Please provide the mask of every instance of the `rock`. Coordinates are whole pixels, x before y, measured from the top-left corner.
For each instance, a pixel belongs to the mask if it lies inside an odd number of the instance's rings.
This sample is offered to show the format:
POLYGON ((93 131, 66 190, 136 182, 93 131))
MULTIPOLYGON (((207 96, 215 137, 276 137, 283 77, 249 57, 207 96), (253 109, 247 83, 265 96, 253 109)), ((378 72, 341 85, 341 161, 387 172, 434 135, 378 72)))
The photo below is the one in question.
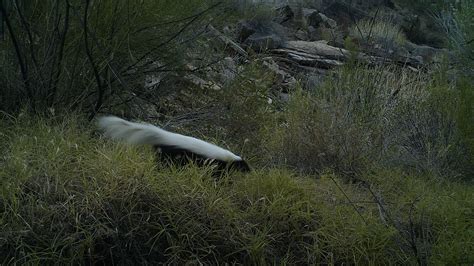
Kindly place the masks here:
POLYGON ((444 49, 435 48, 430 46, 424 45, 418 45, 410 42, 406 42, 405 47, 408 50, 412 57, 420 57, 422 63, 428 63, 437 62, 437 61, 443 53, 448 53, 448 51, 444 49))
POLYGON ((448 52, 443 49, 439 49, 424 45, 417 45, 407 41, 404 45, 394 46, 393 49, 388 49, 379 44, 364 47, 364 51, 372 56, 375 60, 374 62, 385 60, 386 63, 390 62, 405 66, 411 66, 416 68, 420 67, 425 64, 434 63, 442 56, 439 56, 448 52))
POLYGON ((296 39, 305 41, 309 40, 308 32, 301 30, 297 30, 299 31, 296 31, 295 35, 296 39))
POLYGON ((312 12, 307 18, 308 25, 316 28, 320 26, 322 26, 333 29, 337 27, 337 25, 336 21, 332 19, 321 13, 317 12, 312 12))
POLYGON ((191 83, 192 84, 200 88, 207 89, 217 90, 221 90, 221 86, 211 81, 207 81, 193 74, 188 74, 184 76, 184 79, 191 83))
POLYGON ((289 102, 290 98, 290 97, 289 93, 285 92, 287 93, 283 92, 280 92, 278 96, 279 96, 279 100, 282 102, 286 103, 289 102))
MULTIPOLYGON (((285 43, 284 47, 272 50, 275 54, 285 55, 285 57, 291 61, 303 66, 308 66, 323 69, 327 69, 343 65, 352 55, 350 51, 340 48, 328 45, 326 41, 317 41, 313 42, 299 41, 290 41, 285 43)), ((405 66, 420 67, 423 63, 422 58, 418 56, 404 55, 393 52, 392 54, 385 53, 381 54, 377 53, 378 50, 372 50, 370 55, 363 53, 357 54, 357 60, 370 64, 380 64, 395 63, 405 66)))
POLYGON ((278 36, 274 34, 268 34, 264 35, 262 34, 256 33, 248 37, 244 43, 245 44, 257 52, 262 52, 266 50, 279 48, 283 42, 283 40, 278 36))
POLYGON ((308 34, 308 39, 309 41, 313 41, 320 40, 321 38, 321 37, 318 30, 314 27, 312 26, 308 26, 308 30, 307 28, 308 34))
POLYGON ((284 48, 298 51, 313 55, 321 56, 327 59, 332 59, 337 60, 346 59, 350 56, 350 52, 347 50, 328 45, 326 41, 316 41, 312 42, 304 41, 289 41, 285 43, 284 48))
POLYGON ((285 5, 276 9, 277 16, 274 19, 275 22, 282 24, 286 22, 291 21, 294 17, 295 15, 292 9, 289 5, 285 5))
POLYGON ((345 29, 351 25, 356 21, 368 16, 367 12, 349 4, 345 3, 341 1, 336 1, 338 2, 334 2, 322 11, 323 14, 332 18, 336 19, 338 25, 342 25, 345 29))
POLYGON ((263 66, 267 67, 269 71, 271 71, 275 76, 275 82, 274 86, 280 89, 278 90, 280 91, 288 91, 296 86, 297 82, 297 80, 291 75, 287 72, 281 69, 279 65, 270 57, 265 57, 263 62, 263 66))
POLYGON ((273 53, 285 55, 289 60, 300 65, 304 66, 308 66, 326 69, 335 67, 343 65, 343 62, 337 60, 325 58, 325 57, 304 52, 290 49, 276 49, 272 51, 273 53))
POLYGON ((264 23, 253 21, 243 21, 239 23, 239 27, 238 36, 240 41, 248 47, 258 52, 264 51, 268 49, 274 49, 280 47, 285 41, 287 39, 288 31, 286 28, 279 24, 274 22, 268 22, 264 23))
POLYGON ((228 84, 232 82, 236 77, 238 72, 237 65, 233 58, 231 57, 225 57, 225 58, 214 66, 212 70, 207 71, 207 78, 212 80, 216 80, 221 84, 228 84))
POLYGON ((246 40, 246 39, 257 31, 257 26, 252 23, 248 21, 240 21, 237 27, 238 34, 238 38, 239 42, 242 42, 246 40))
POLYGON ((314 13, 318 13, 319 11, 315 9, 307 8, 302 8, 302 15, 306 18, 307 18, 313 14, 314 13))
MULTIPOLYGON (((312 42, 304 41, 289 41, 281 48, 272 50, 272 52, 281 55, 283 55, 292 62, 302 66, 306 66, 324 69, 334 68, 343 65, 344 61, 350 58, 351 54, 349 51, 344 49, 335 47, 328 45, 326 41, 316 41, 312 42)), ((359 59, 369 61, 368 57, 362 54, 361 54, 359 59)))

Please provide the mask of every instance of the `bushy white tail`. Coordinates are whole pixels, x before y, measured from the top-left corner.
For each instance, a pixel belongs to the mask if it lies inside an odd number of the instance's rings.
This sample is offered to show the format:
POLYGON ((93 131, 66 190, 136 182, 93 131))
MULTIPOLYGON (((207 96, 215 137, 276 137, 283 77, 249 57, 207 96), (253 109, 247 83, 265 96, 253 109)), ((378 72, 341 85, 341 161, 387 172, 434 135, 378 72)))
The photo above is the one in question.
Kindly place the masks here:
POLYGON ((133 144, 140 144, 159 145, 164 143, 163 137, 167 132, 164 130, 155 126, 149 124, 145 124, 130 122, 120 118, 112 116, 106 116, 98 119, 98 127, 104 132, 107 137, 114 139, 122 140, 128 143, 133 144))
POLYGON ((104 132, 106 136, 115 139, 119 139, 131 144, 146 144, 161 147, 173 147, 176 149, 180 149, 194 153, 208 158, 221 160, 224 161, 237 161, 242 160, 240 157, 227 150, 210 143, 191 137, 170 132, 150 124, 146 124, 130 122, 120 118, 112 116, 106 116, 98 119, 98 127, 104 132))

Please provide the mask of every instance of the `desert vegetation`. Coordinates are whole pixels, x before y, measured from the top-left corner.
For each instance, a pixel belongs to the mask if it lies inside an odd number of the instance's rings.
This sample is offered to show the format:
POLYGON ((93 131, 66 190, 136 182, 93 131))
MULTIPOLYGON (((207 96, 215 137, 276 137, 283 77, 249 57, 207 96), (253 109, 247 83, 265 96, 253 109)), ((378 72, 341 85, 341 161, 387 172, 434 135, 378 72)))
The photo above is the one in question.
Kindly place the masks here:
POLYGON ((0 49, 0 264, 19 264, 363 264, 471 265, 474 261, 474 195, 473 32, 474 5, 467 1, 430 1, 421 6, 415 1, 369 1, 366 13, 349 1, 303 1, 281 8, 256 1, 75 1, 0 1, 1 27, 0 49), (95 118, 106 113, 159 125, 165 128, 207 140, 241 154, 254 168, 251 173, 227 172, 217 178, 210 167, 181 166, 160 162, 150 146, 133 146, 104 138, 96 129, 95 118), (413 37, 413 31, 431 29, 426 36, 413 37), (355 17, 345 17, 345 7, 355 17), (300 50, 284 43, 297 43, 300 50), (420 23, 412 21, 413 14, 418 16, 420 23))

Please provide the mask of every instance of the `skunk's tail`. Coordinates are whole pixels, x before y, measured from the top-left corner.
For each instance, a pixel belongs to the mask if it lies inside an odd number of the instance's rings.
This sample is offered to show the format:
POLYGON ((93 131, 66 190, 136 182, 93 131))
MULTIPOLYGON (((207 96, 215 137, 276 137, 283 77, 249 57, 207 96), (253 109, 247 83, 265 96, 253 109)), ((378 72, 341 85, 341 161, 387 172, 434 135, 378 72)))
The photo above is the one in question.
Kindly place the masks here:
POLYGON ((153 125, 130 122, 120 118, 113 116, 107 116, 98 118, 98 126, 100 130, 102 130, 107 137, 124 141, 131 144, 144 144, 157 145, 162 143, 164 141, 160 140, 164 137, 166 131, 153 125))

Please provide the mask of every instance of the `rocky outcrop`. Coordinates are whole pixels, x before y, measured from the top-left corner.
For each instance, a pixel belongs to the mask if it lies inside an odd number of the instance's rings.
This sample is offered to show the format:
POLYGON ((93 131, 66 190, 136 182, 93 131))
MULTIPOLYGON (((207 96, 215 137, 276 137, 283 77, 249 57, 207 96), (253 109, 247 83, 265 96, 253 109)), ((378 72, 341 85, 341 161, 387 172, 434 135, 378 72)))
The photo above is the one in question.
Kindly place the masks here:
POLYGON ((296 63, 304 66, 308 66, 326 69, 341 66, 344 60, 348 58, 350 53, 346 50, 328 45, 323 41, 312 42, 302 41, 288 41, 283 48, 271 50, 273 53, 284 56, 288 59, 296 63))
POLYGON ((323 57, 327 59, 331 59, 338 60, 347 58, 350 54, 350 52, 342 48, 334 47, 327 44, 327 41, 316 41, 312 42, 300 41, 289 41, 285 43, 284 48, 292 50, 299 51, 309 54, 315 55, 323 57))
POLYGON ((238 26, 238 38, 241 44, 246 47, 251 49, 257 52, 261 52, 265 51, 269 49, 274 49, 280 47, 284 42, 287 38, 288 34, 288 29, 279 24, 275 22, 264 22, 266 23, 255 21, 241 21, 238 26))
MULTIPOLYGON (((218 90, 224 84, 234 79, 237 71, 236 58, 244 58, 245 63, 252 59, 254 54, 260 54, 257 60, 262 60, 262 65, 276 77, 273 86, 280 93, 286 93, 298 83, 311 87, 318 87, 329 70, 340 67, 350 60, 356 60, 364 64, 372 65, 381 64, 396 64, 407 67, 414 71, 421 69, 427 64, 439 62, 440 55, 448 51, 424 45, 418 45, 408 41, 404 44, 396 43, 387 48, 376 40, 368 44, 359 43, 355 38, 350 38, 348 29, 357 21, 364 18, 370 17, 367 9, 363 9, 364 4, 350 5, 340 1, 328 1, 319 9, 312 9, 299 6, 282 5, 275 9, 275 17, 267 19, 240 21, 234 31, 224 30, 225 35, 210 25, 209 30, 231 50, 236 57, 229 57, 219 64, 220 70, 214 69, 212 73, 219 72, 206 78, 218 81, 213 83, 202 80, 194 76, 187 77, 196 86, 218 90), (351 42, 356 48, 350 51, 342 47, 352 44, 347 42, 351 42), (327 34, 331 35, 332 41, 327 39, 327 34), (235 33, 235 39, 228 35, 235 33)), ((392 0, 368 0, 368 2, 387 8, 394 8, 392 0)), ((395 20, 401 22, 399 14, 394 14, 395 20)))

